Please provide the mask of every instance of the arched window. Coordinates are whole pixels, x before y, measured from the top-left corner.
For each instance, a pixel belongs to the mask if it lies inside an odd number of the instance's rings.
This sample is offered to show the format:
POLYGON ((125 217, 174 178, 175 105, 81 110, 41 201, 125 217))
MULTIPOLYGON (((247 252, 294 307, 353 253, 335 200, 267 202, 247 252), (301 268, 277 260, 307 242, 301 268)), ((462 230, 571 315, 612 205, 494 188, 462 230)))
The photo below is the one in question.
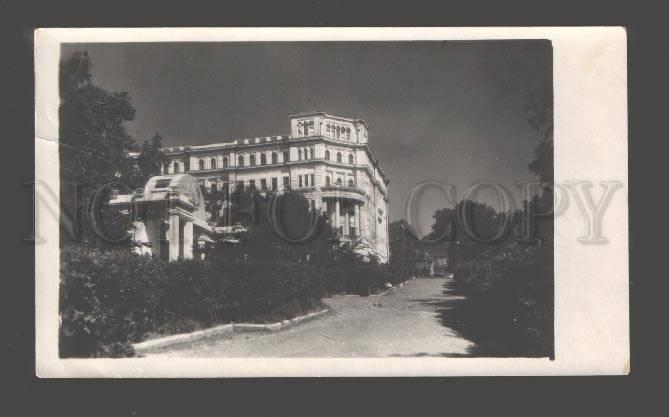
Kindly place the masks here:
POLYGON ((238 165, 239 167, 243 167, 244 165, 244 160, 243 155, 240 155, 238 158, 238 165))
POLYGON ((330 160, 330 152, 331 151, 327 150, 325 152, 325 160, 330 160))
POLYGON ((285 163, 290 161, 290 157, 289 152, 288 150, 284 150, 283 153, 283 162, 285 163))
POLYGON ((204 170, 205 163, 203 159, 200 159, 198 162, 198 168, 200 171, 204 170))
POLYGON ((337 178, 336 183, 336 184, 340 186, 342 185, 342 181, 341 177, 339 178, 337 178))
POLYGON ((354 164, 354 158, 353 154, 349 154, 348 159, 348 163, 352 165, 354 164))
POLYGON ((249 160, 249 165, 251 166, 255 166, 256 162, 255 154, 251 154, 249 160))
POLYGON ((178 162, 174 162, 173 167, 173 173, 179 173, 179 166, 178 162))
POLYGON ((261 153, 261 165, 266 165, 267 161, 266 160, 266 155, 265 153, 261 153))
POLYGON ((271 163, 273 164, 277 164, 278 162, 278 156, 276 152, 272 152, 271 157, 271 163))
POLYGON ((342 154, 339 152, 337 152, 337 162, 340 163, 342 162, 342 154))
POLYGON ((327 175, 325 179, 326 185, 326 186, 330 186, 331 184, 331 178, 328 176, 327 175))
POLYGON ((216 158, 211 158, 210 163, 210 169, 216 169, 217 167, 217 162, 216 158))
POLYGON ((226 168, 228 167, 228 157, 223 157, 223 167, 226 168))
POLYGON ((354 187, 354 183, 353 179, 349 179, 348 182, 348 186, 350 187, 354 187))

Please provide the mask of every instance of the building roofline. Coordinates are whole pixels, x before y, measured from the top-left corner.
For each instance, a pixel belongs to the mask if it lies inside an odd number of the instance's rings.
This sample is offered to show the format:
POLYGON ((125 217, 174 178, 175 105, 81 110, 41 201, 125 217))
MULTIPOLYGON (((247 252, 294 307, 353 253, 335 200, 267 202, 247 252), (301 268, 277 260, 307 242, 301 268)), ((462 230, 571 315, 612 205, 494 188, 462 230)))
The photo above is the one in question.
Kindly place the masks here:
POLYGON ((364 119, 357 118, 353 118, 344 116, 330 114, 322 111, 311 111, 307 112, 303 112, 292 114, 288 116, 291 119, 299 117, 314 116, 319 115, 331 118, 345 120, 351 122, 360 122, 365 125, 366 128, 369 129, 369 127, 364 119))

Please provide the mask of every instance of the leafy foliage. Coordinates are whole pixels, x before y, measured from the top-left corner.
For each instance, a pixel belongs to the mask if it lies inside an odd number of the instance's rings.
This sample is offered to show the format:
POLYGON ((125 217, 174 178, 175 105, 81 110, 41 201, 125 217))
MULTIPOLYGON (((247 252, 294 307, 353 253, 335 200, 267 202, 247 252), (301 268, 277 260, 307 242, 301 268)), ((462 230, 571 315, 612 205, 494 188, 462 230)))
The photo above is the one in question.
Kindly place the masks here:
POLYGON ((400 220, 389 223, 389 245, 390 253, 389 262, 394 268, 399 270, 404 276, 409 276, 415 273, 414 262, 418 246, 417 244, 418 238, 412 227, 404 220, 400 220))
POLYGON ((122 251, 99 250, 71 245, 62 250, 60 301, 61 324, 60 331, 60 353, 62 357, 117 356, 133 355, 131 344, 144 339, 149 334, 169 334, 232 321, 270 322, 292 317, 322 306, 320 299, 329 294, 344 292, 366 295, 382 290, 387 282, 397 283, 404 278, 388 265, 353 265, 343 268, 330 268, 324 265, 291 263, 277 258, 271 258, 240 262, 220 260, 186 260, 167 262, 122 251))
POLYGON ((161 167, 165 159, 164 155, 161 151, 163 138, 158 132, 150 139, 143 142, 139 149, 139 154, 130 174, 128 181, 135 187, 143 187, 150 178, 161 174, 161 167))
POLYGON ((60 130, 59 134, 60 146, 61 175, 63 181, 98 186, 114 180, 119 172, 128 172, 131 167, 126 153, 134 149, 135 143, 126 130, 125 123, 132 121, 136 115, 128 92, 109 92, 92 83, 92 65, 87 52, 74 54, 60 63, 60 89, 61 103, 59 111, 60 130))
POLYGON ((478 353, 488 356, 518 356, 533 357, 550 356, 552 352, 553 334, 552 284, 552 248, 545 246, 516 244, 490 248, 478 259, 460 264, 455 274, 455 291, 467 297, 458 308, 451 309, 443 315, 442 319, 451 327, 476 343, 478 353))
POLYGON ((554 128, 553 109, 553 96, 550 84, 542 84, 542 85, 530 91, 526 96, 526 113, 528 122, 532 130, 538 133, 542 137, 541 141, 535 150, 535 159, 530 162, 528 166, 531 172, 539 177, 541 182, 546 183, 553 183, 554 179, 553 170, 553 132, 554 128))

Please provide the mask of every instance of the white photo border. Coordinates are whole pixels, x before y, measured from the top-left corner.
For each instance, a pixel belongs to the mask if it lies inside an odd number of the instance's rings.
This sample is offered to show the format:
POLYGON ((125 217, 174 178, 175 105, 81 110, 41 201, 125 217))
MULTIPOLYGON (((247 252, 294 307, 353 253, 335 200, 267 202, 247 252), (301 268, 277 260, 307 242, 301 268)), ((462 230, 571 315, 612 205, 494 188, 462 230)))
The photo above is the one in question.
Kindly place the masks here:
POLYGON ((541 358, 295 358, 178 358, 62 359, 58 357, 59 223, 47 209, 35 210, 40 236, 49 237, 43 243, 35 243, 36 375, 44 378, 73 377, 90 378, 203 377, 394 376, 589 375, 620 375, 629 373, 629 272, 628 203, 627 38, 625 29, 620 27, 506 27, 481 28, 174 28, 36 29, 35 34, 35 180, 59 194, 58 126, 58 72, 61 43, 180 42, 357 41, 488 40, 498 39, 546 39, 552 41, 554 78, 554 166, 556 182, 587 180, 594 183, 593 196, 596 202, 600 194, 599 181, 620 181, 623 185, 608 207, 603 224, 610 242, 601 246, 578 242, 585 229, 583 218, 575 204, 555 220, 555 359, 541 358))

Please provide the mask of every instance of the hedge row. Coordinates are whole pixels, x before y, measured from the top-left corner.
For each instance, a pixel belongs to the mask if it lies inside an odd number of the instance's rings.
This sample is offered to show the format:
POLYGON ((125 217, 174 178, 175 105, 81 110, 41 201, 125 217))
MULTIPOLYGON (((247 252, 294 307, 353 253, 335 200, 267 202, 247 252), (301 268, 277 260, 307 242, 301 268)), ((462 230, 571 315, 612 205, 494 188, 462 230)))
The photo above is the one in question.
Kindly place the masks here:
POLYGON ((455 290, 467 298, 456 308, 451 310, 443 318, 447 324, 477 344, 478 354, 490 356, 509 356, 542 357, 551 355, 553 343, 553 292, 552 247, 548 246, 519 246, 491 249, 478 259, 459 265, 455 273, 455 290))
POLYGON ((403 278, 387 265, 361 265, 344 268, 327 269, 321 266, 262 261, 217 264, 213 261, 189 260, 166 262, 121 251, 99 251, 78 247, 66 247, 61 251, 61 285, 60 292, 61 326, 60 351, 62 357, 103 356, 126 356, 132 354, 131 343, 141 341, 150 333, 176 333, 223 322, 240 321, 266 322, 288 318, 322 306, 320 299, 328 294, 339 293, 352 293, 364 295, 380 291, 386 282, 397 283, 403 278))

